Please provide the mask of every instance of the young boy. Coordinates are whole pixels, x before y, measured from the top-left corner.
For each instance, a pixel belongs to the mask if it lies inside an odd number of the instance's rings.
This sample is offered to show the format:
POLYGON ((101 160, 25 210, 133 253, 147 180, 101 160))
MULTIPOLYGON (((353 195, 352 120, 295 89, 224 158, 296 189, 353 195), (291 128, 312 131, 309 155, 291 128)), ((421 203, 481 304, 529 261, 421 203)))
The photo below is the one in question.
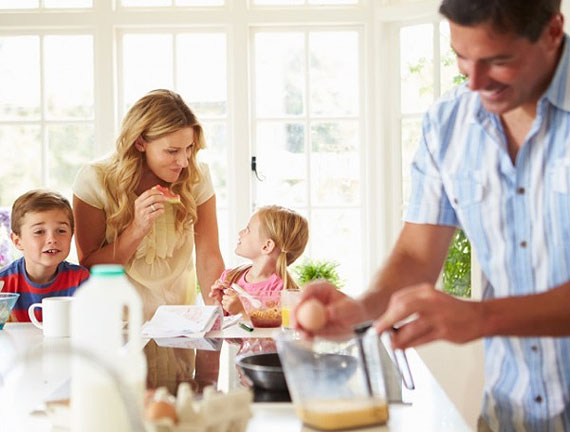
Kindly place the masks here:
MULTIPOLYGON (((89 276, 88 270, 80 266, 63 261, 69 255, 71 241, 74 230, 74 220, 71 207, 67 199, 55 192, 39 190, 33 190, 19 197, 13 204, 11 216, 11 239, 15 246, 23 252, 23 257, 15 261, 0 271, 0 281, 4 282, 2 292, 14 292, 20 294, 11 315, 11 321, 29 322, 28 308, 31 304, 42 301, 43 297, 62 296, 72 296, 76 290, 89 276)), ((41 320, 41 311, 36 311, 37 318, 41 320)))

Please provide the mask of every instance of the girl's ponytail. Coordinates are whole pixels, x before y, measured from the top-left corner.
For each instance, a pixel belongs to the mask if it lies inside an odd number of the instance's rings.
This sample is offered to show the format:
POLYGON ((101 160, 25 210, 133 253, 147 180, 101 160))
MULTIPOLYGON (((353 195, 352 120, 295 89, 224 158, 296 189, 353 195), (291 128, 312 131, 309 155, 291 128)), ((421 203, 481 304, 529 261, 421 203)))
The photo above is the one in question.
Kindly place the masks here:
POLYGON ((277 261, 276 270, 277 274, 283 282, 283 290, 297 290, 300 288, 289 272, 287 268, 287 252, 282 250, 279 255, 277 261))
POLYGON ((280 251, 276 266, 276 271, 282 280, 284 285, 284 289, 298 289, 298 286, 286 268, 295 261, 303 252, 308 242, 309 233, 307 220, 298 213, 290 209, 278 206, 267 206, 259 209, 257 213, 263 229, 268 237, 274 241, 276 246, 280 251))

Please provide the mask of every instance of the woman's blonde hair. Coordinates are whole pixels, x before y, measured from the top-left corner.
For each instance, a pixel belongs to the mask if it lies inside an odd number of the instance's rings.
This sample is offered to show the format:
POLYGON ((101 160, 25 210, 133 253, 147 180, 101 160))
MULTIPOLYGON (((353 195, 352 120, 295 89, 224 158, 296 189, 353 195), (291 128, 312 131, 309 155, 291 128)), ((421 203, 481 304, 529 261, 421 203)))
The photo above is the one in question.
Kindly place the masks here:
MULTIPOLYGON (((284 285, 283 290, 292 290, 299 289, 299 287, 286 268, 295 261, 303 253, 308 242, 309 234, 308 222, 303 216, 290 209, 279 206, 272 205, 262 207, 255 213, 258 217, 262 234, 273 241, 280 252, 277 260, 276 269, 277 274, 282 280, 284 285)), ((225 283, 230 284, 238 280, 241 276, 251 265, 236 267, 228 273, 225 283)))
POLYGON ((171 184, 170 190, 180 196, 181 204, 175 207, 176 229, 180 230, 197 221, 197 206, 191 192, 194 185, 200 182, 201 175, 197 160, 197 152, 206 147, 202 128, 195 115, 178 94, 169 90, 160 89, 151 91, 136 102, 129 110, 123 120, 121 130, 116 142, 116 150, 110 160, 97 166, 109 204, 107 223, 115 240, 134 218, 134 208, 131 196, 135 191, 141 179, 145 154, 134 146, 139 137, 148 142, 156 140, 164 136, 188 127, 192 127, 194 134, 194 145, 190 154, 188 167, 183 169, 177 181, 171 184))

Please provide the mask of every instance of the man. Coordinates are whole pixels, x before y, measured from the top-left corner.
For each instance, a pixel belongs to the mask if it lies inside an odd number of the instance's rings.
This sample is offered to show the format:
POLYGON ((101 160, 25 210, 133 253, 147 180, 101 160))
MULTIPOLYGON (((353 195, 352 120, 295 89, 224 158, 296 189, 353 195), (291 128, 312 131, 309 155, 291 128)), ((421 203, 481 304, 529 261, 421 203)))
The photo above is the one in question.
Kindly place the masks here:
POLYGON ((461 343, 485 336, 485 389, 480 430, 570 431, 570 333, 570 46, 564 32, 559 0, 443 0, 439 10, 450 22, 451 41, 461 71, 469 82, 438 101, 424 117, 422 137, 412 168, 413 188, 404 226, 389 259, 374 278, 368 291, 358 301, 348 298, 324 282, 309 285, 303 298, 316 297, 326 304, 328 321, 322 333, 348 332, 356 323, 374 318, 378 333, 400 324, 392 342, 395 348, 411 347, 439 339, 461 343), (433 289, 447 253, 448 247, 457 225, 464 230, 475 249, 485 277, 482 302, 463 301, 433 289))

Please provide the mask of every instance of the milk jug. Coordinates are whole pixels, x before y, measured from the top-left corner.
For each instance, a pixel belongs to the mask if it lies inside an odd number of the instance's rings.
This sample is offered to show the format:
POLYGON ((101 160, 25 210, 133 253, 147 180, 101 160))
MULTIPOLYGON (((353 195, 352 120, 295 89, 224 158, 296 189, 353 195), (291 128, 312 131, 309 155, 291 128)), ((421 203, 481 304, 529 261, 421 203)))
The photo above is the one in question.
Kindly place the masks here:
POLYGON ((146 376, 146 361, 143 351, 141 332, 143 313, 142 302, 139 295, 129 281, 121 265, 97 265, 92 267, 90 279, 75 294, 71 312, 72 340, 74 352, 72 365, 71 404, 71 431, 92 432, 131 431, 135 427, 133 421, 141 418, 146 376), (124 333, 124 318, 128 323, 128 337, 124 333))

